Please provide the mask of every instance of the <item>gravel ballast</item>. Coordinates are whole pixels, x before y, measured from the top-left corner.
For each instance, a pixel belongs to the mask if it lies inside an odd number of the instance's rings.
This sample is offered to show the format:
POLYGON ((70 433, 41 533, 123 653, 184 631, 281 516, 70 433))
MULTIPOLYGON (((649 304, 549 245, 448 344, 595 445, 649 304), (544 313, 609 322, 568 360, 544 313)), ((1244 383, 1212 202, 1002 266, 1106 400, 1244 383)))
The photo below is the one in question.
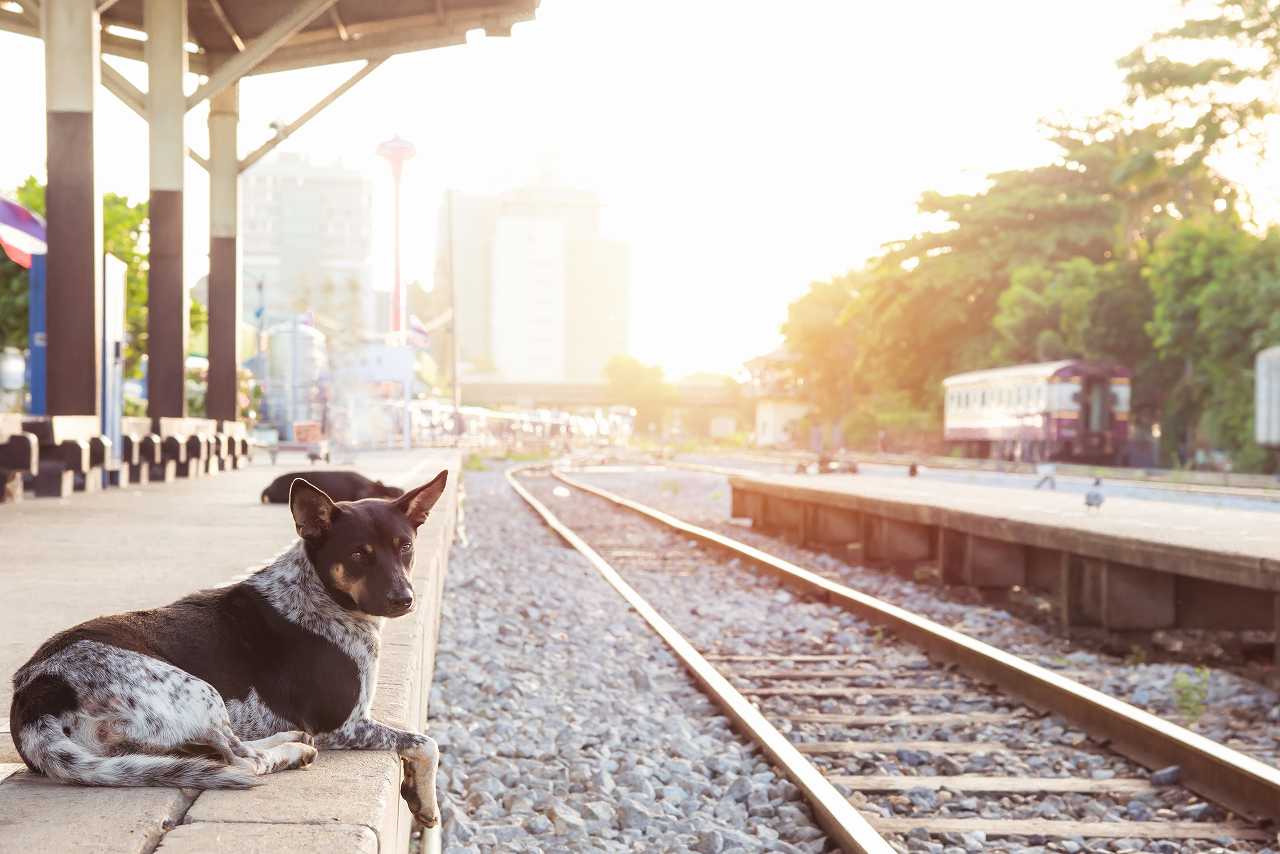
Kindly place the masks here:
MULTIPOLYGON (((918 689, 941 689, 915 696, 885 696, 870 692, 837 699, 761 696, 758 705, 793 741, 996 742, 1003 750, 975 754, 903 751, 813 756, 815 763, 832 774, 889 776, 979 774, 1013 777, 1068 777, 1098 780, 1149 777, 1149 773, 1056 719, 1037 715, 930 662, 911 647, 892 640, 850 614, 820 602, 801 600, 769 580, 702 550, 670 532, 655 537, 653 525, 581 493, 554 493, 552 482, 541 479, 528 484, 562 519, 603 552, 624 577, 703 652, 803 654, 833 652, 873 662, 874 674, 822 680, 818 685, 872 688, 908 684, 918 689), (899 724, 850 730, 839 725, 800 723, 790 726, 784 718, 792 712, 869 715, 954 714, 961 719, 941 724, 899 724), (978 722, 969 715, 1008 715, 1008 721, 978 722)), ((578 477, 796 560, 955 627, 1094 684, 1131 681, 1132 669, 1115 660, 1109 668, 1085 654, 1072 654, 1066 643, 995 609, 937 598, 931 588, 783 545, 728 522, 728 488, 723 478, 678 471, 578 472, 578 477)), ((1102 821, 1222 821, 1224 813, 1174 784, 1138 794, 985 794, 917 789, 894 793, 850 793, 854 804, 869 816, 1102 821)), ((1263 844, 1224 840, 996 838, 916 832, 891 839, 897 847, 914 851, 1174 851, 1269 850, 1263 844)), ((1266 701, 1266 691, 1252 684, 1251 701, 1229 700, 1240 710, 1266 701)), ((1211 689, 1238 680, 1230 674, 1209 674, 1211 689)), ((795 688, 816 683, 774 682, 770 685, 795 688)), ((724 665, 724 669, 750 669, 747 665, 724 665)))
POLYGON ((1280 766, 1280 693, 1223 668, 1177 663, 1145 662, 1136 648, 1127 658, 1081 649, 1043 625, 1024 620, 1002 608, 956 598, 935 585, 905 580, 889 572, 851 565, 825 553, 801 549, 781 539, 764 535, 730 518, 730 490, 725 476, 673 469, 655 470, 632 469, 614 473, 593 472, 575 473, 575 477, 766 550, 860 590, 916 612, 1048 668, 1061 671, 1075 679, 1248 754, 1268 764, 1280 766))
POLYGON ((795 787, 775 773, 754 748, 735 734, 658 638, 581 556, 563 545, 509 488, 499 471, 466 475, 468 546, 456 547, 451 557, 430 708, 430 732, 442 747, 440 790, 445 854, 486 851, 689 851, 702 852, 755 851, 820 852, 829 848, 795 787))

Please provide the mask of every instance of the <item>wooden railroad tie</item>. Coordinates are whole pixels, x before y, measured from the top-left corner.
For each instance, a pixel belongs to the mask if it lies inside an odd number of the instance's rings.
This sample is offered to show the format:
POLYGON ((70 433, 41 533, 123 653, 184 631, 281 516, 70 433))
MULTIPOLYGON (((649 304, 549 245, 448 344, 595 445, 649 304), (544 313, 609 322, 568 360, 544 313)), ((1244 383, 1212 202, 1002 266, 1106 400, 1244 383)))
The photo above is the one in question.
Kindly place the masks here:
POLYGON ((833 724, 850 726, 935 725, 990 723, 1005 723, 1020 719, 1019 715, 1012 713, 945 713, 916 715, 906 714, 882 715, 856 715, 813 713, 778 715, 778 719, 796 723, 821 724, 833 724))
POLYGON ((804 696, 827 697, 888 696, 899 696, 908 697, 954 695, 957 690, 942 688, 888 687, 764 687, 757 688, 745 687, 739 689, 742 694, 749 696, 804 696))
POLYGON ((923 818, 884 818, 869 815, 869 821, 879 832, 905 834, 920 827, 933 834, 981 831, 990 836, 1027 836, 1104 838, 1183 839, 1201 839, 1214 840, 1225 837, 1237 840, 1270 841, 1274 835, 1247 825, 1200 822, 1156 822, 1120 821, 1116 822, 1064 821, 1039 819, 923 818))
POLYGON ((801 753, 810 754, 893 753, 899 750, 908 750, 927 753, 950 754, 983 754, 997 752, 1012 752, 1008 746, 999 742, 897 741, 893 742, 877 741, 814 741, 794 744, 801 753))
POLYGON ((1148 780, 1140 778, 1116 778, 1101 780, 1086 778, 1014 777, 975 775, 922 776, 848 775, 829 775, 830 782, 847 786, 857 791, 870 792, 891 792, 918 789, 946 789, 959 792, 1010 793, 1039 793, 1138 794, 1151 792, 1157 789, 1148 780))

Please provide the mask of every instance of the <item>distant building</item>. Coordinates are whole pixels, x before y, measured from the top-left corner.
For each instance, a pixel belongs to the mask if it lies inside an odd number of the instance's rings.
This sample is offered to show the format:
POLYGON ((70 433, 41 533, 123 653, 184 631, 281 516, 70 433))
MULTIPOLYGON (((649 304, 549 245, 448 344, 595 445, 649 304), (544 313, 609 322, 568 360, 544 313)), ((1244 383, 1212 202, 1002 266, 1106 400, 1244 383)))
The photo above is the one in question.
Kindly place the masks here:
POLYGON ((246 320, 267 326, 306 311, 333 314, 335 320, 377 332, 387 328, 371 284, 373 181, 359 172, 334 165, 317 165, 297 153, 284 153, 256 164, 241 180, 241 232, 243 311, 246 320), (259 322, 258 309, 263 308, 265 316, 259 322))
POLYGON ((755 400, 755 420, 753 442, 757 447, 773 447, 797 445, 802 441, 801 428, 812 407, 799 399, 799 386, 793 371, 795 356, 782 348, 748 361, 745 366, 750 376, 749 392, 755 400))
POLYGON ((456 287, 462 376, 502 382, 602 382, 605 363, 628 350, 629 250, 625 244, 605 239, 599 232, 600 202, 593 193, 556 186, 535 185, 491 197, 448 193, 441 210, 435 281, 438 288, 456 287))

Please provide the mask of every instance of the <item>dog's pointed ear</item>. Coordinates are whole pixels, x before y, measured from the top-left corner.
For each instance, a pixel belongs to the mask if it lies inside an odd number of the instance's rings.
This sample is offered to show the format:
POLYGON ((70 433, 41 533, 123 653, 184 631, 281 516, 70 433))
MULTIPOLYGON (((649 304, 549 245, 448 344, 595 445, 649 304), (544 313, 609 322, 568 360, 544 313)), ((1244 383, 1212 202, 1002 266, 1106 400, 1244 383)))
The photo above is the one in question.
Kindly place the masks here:
POLYGON ((289 503, 298 535, 305 539, 313 539, 321 537, 327 533, 338 510, 334 503, 327 494, 303 478, 295 478, 290 485, 289 503))
POLYGON ((394 504, 408 519, 415 528, 420 527, 426 519, 431 509, 442 495, 446 485, 448 472, 446 470, 440 472, 432 481, 407 492, 395 500, 394 504))

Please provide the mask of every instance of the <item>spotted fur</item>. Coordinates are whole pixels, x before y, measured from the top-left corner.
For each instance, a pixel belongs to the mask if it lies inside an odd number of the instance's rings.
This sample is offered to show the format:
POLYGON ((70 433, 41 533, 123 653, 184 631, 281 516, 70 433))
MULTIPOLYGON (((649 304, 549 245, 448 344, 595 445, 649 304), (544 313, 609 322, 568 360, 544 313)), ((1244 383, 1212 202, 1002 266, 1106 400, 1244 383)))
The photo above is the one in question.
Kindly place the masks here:
POLYGON ((238 584, 194 594, 165 607, 94 619, 52 637, 15 675, 10 721, 19 754, 32 770, 66 782, 112 786, 172 785, 199 788, 234 788, 256 785, 260 775, 311 764, 318 746, 334 749, 395 749, 405 763, 404 796, 417 817, 429 826, 438 820, 434 787, 438 754, 431 738, 378 723, 370 715, 377 679, 381 631, 386 617, 408 613, 413 603, 411 580, 414 534, 444 489, 446 472, 433 481, 394 500, 376 499, 336 503, 305 481, 295 482, 290 502, 300 539, 263 569, 238 584))

